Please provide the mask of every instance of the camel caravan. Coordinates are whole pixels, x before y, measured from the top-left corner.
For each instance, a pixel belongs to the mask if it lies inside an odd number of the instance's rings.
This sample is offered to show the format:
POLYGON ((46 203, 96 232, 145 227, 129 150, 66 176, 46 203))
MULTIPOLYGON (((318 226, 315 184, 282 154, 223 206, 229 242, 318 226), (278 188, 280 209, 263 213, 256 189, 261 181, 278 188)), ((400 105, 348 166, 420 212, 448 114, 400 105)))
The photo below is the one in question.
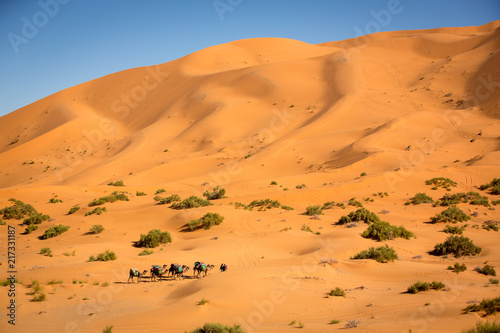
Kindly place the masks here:
MULTIPOLYGON (((141 272, 136 268, 131 268, 129 272, 129 278, 127 282, 130 282, 131 279, 135 284, 134 278, 136 278, 138 283, 143 279, 148 279, 152 282, 170 279, 170 278, 174 280, 183 279, 188 276, 183 275, 191 269, 187 266, 176 263, 172 263, 170 266, 166 264, 162 266, 156 265, 152 265, 152 266, 147 276, 148 270, 141 272)), ((207 276, 208 272, 214 268, 214 265, 207 265, 200 261, 196 261, 194 265, 193 270, 193 278, 198 278, 207 276)), ((223 264, 221 266, 221 273, 227 269, 227 265, 223 264)))

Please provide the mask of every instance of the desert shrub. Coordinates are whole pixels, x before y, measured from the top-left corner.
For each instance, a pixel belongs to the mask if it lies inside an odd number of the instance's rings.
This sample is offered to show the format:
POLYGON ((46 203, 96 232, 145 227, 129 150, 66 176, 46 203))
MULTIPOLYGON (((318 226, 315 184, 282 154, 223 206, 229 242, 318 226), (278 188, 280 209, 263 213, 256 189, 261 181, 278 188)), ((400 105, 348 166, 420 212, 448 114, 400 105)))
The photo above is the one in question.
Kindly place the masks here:
POLYGON ((351 222, 364 221, 364 222, 369 224, 375 222, 380 221, 379 217, 374 213, 364 208, 360 208, 354 212, 349 213, 347 216, 342 216, 337 223, 338 224, 343 224, 341 225, 347 224, 351 222))
POLYGON ((332 320, 331 320, 329 324, 336 324, 342 322, 339 320, 334 319, 332 320))
POLYGON ((496 321, 492 323, 488 322, 482 323, 484 322, 477 322, 476 327, 465 330, 462 330, 461 333, 496 333, 500 332, 500 325, 499 323, 498 325, 496 321))
POLYGON ((410 199, 410 203, 414 205, 418 205, 424 203, 433 203, 434 201, 431 197, 424 193, 417 193, 414 197, 410 199))
POLYGON ((323 214, 322 209, 323 208, 319 205, 314 205, 306 207, 306 212, 303 214, 311 216, 314 215, 321 215, 323 214))
POLYGON ((281 205, 279 201, 275 200, 272 200, 268 198, 267 199, 259 200, 253 200, 248 206, 252 208, 259 207, 259 211, 261 211, 273 208, 280 208, 281 205))
POLYGON ((489 281, 491 284, 499 284, 499 280, 498 279, 490 278, 489 281))
POLYGON ((412 285, 407 288, 407 292, 410 293, 415 294, 422 291, 427 291, 431 289, 440 290, 444 288, 445 286, 444 284, 440 282, 434 281, 431 283, 418 281, 412 285))
POLYGON ((355 319, 353 320, 348 320, 345 325, 344 328, 348 329, 349 328, 355 328, 362 322, 359 320, 355 319))
POLYGON ((497 298, 489 299, 484 299, 478 304, 472 304, 465 308, 464 311, 465 313, 474 312, 479 312, 484 311, 486 316, 490 315, 495 314, 500 311, 500 297, 495 297, 497 298))
POLYGON ((89 262, 98 261, 108 261, 115 260, 117 259, 116 255, 113 251, 107 250, 104 251, 106 252, 99 253, 95 258, 93 255, 89 258, 89 262))
POLYGON ((63 201, 59 199, 55 198, 51 198, 49 201, 49 203, 62 203, 63 201))
POLYGON ((431 218, 431 222, 434 223, 443 222, 445 223, 450 222, 454 223, 467 221, 471 218, 456 206, 451 206, 445 210, 431 218))
POLYGON ((145 196, 148 195, 144 192, 140 191, 136 191, 136 196, 145 196))
POLYGON ((203 327, 199 328, 197 328, 194 330, 189 333, 244 333, 244 332, 240 325, 226 326, 222 324, 218 323, 206 323, 203 327))
POLYGON ((158 194, 166 192, 166 190, 162 188, 158 189, 155 193, 155 195, 159 195, 158 194))
POLYGON ((118 181, 108 183, 107 185, 110 186, 125 186, 122 180, 118 180, 118 181))
POLYGON ((488 231, 493 230, 497 232, 499 231, 498 222, 499 221, 490 220, 483 222, 482 228, 488 231))
POLYGON ((61 225, 53 226, 46 230, 42 236, 43 239, 47 239, 50 238, 55 237, 69 230, 70 226, 66 226, 59 224, 61 225))
POLYGON ((80 209, 80 206, 76 205, 74 206, 68 211, 68 215, 74 214, 76 212, 80 209))
POLYGON ((213 189, 213 192, 209 192, 208 190, 203 193, 203 197, 204 196, 209 200, 213 200, 225 198, 225 192, 226 192, 224 188, 220 189, 219 190, 219 186, 218 186, 213 189))
POLYGON ((89 231, 90 233, 94 234, 98 234, 104 231, 104 227, 100 224, 95 224, 94 226, 93 224, 89 231))
POLYGON ((46 214, 36 213, 29 217, 25 218, 23 222, 24 225, 36 224, 40 224, 44 221, 46 221, 50 219, 50 216, 46 214))
MULTIPOLYGON (((171 196, 163 198, 159 197, 161 198, 158 200, 158 205, 169 204, 173 202, 176 202, 181 201, 181 197, 180 196, 176 194, 172 194, 171 196)), ((155 199, 156 200, 156 196, 155 199)))
POLYGON ((366 172, 362 172, 360 175, 360 177, 363 177, 367 175, 367 173, 366 172))
POLYGON ((456 226, 454 226, 446 225, 443 231, 446 233, 452 234, 457 235, 455 234, 462 235, 465 228, 465 226, 460 227, 456 226))
POLYGON ((480 253, 482 249, 474 244, 469 238, 462 236, 451 236, 443 243, 436 244, 434 249, 430 254, 437 255, 443 255, 452 254, 458 257, 469 255, 473 256, 480 253))
POLYGON ((332 290, 328 293, 327 294, 328 296, 345 297, 345 291, 342 289, 338 287, 334 288, 336 289, 330 289, 332 290))
POLYGON ((289 206, 283 205, 282 204, 281 209, 288 210, 286 211, 294 210, 294 208, 289 206))
POLYGON ((490 189, 490 194, 496 195, 500 194, 500 178, 494 178, 490 183, 484 184, 479 187, 480 190, 485 190, 490 189))
POLYGON ((378 262, 382 263, 386 263, 390 261, 393 261, 398 258, 397 254, 393 248, 387 245, 376 248, 371 247, 367 250, 365 250, 357 254, 350 259, 374 259, 378 262))
POLYGON ((321 206, 322 211, 324 209, 330 209, 335 207, 336 203, 333 201, 328 202, 324 203, 322 207, 321 206))
POLYGON ((124 193, 120 193, 114 192, 112 194, 108 196, 100 197, 99 199, 95 199, 87 205, 90 207, 101 205, 109 202, 112 203, 118 201, 129 201, 129 200, 128 196, 124 193))
POLYGON ((137 255, 142 256, 144 256, 153 254, 154 252, 153 250, 145 249, 137 255))
POLYGON ((171 208, 176 209, 187 209, 200 207, 212 205, 209 201, 195 196, 192 196, 186 199, 185 199, 180 202, 174 202, 171 207, 171 208))
POLYGON ((495 200, 490 202, 492 203, 490 204, 493 204, 495 206, 500 204, 500 200, 495 200))
POLYGON ((377 221, 369 225, 368 229, 363 232, 362 237, 374 239, 380 241, 387 240, 391 240, 395 238, 400 238, 409 239, 415 237, 413 233, 409 231, 402 226, 397 227, 389 224, 388 222, 381 221, 377 221))
POLYGON ((297 185, 296 188, 299 189, 305 188, 307 186, 304 184, 300 184, 302 185, 297 185))
POLYGON ((459 273, 467 270, 467 268, 465 264, 460 264, 457 262, 453 265, 455 266, 448 266, 448 269, 453 271, 453 272, 458 274, 459 273))
POLYGON ((13 203, 13 205, 0 209, 0 214, 3 218, 7 220, 12 219, 20 219, 26 216, 31 216, 38 213, 34 207, 21 201, 12 198, 8 200, 13 203))
POLYGON ((460 193, 450 194, 446 194, 440 199, 439 204, 442 206, 449 206, 461 203, 469 203, 473 205, 482 205, 486 207, 490 207, 490 205, 487 197, 483 196, 476 192, 472 192, 464 193, 460 193))
POLYGON ((102 331, 102 333, 113 333, 113 326, 109 325, 107 325, 102 331))
POLYGON ((0 225, 6 225, 6 221, 4 221, 4 220, 0 218, 0 225))
POLYGON ((356 207, 363 207, 363 205, 360 201, 356 200, 356 197, 355 199, 354 197, 349 200, 348 205, 356 207))
POLYGON ((92 215, 92 214, 101 215, 104 213, 108 212, 107 211, 106 207, 97 207, 90 211, 85 213, 85 216, 92 215))
POLYGON ((456 187, 457 185, 457 183, 452 180, 448 178, 439 177, 437 178, 433 178, 429 180, 426 180, 426 185, 435 185, 435 187, 441 187, 449 191, 451 190, 451 187, 456 187))
POLYGON ((140 247, 153 248, 159 246, 160 244, 164 244, 171 243, 172 241, 171 236, 169 232, 162 232, 161 230, 157 229, 153 229, 146 235, 142 234, 140 235, 140 239, 137 243, 137 246, 140 247))
POLYGON ((444 288, 446 286, 443 283, 435 281, 434 280, 431 284, 431 289, 440 290, 444 288))
POLYGON ((41 302, 46 300, 46 295, 43 293, 36 293, 38 294, 33 295, 33 297, 32 301, 35 302, 41 302))
POLYGON ((49 281, 48 280, 47 285, 49 285, 61 284, 64 282, 61 280, 57 280, 53 279, 49 281))
POLYGON ((48 247, 44 247, 40 250, 40 254, 47 256, 52 257, 52 252, 50 248, 48 247))
POLYGON ((193 231, 198 228, 210 229, 212 226, 221 224, 225 218, 217 213, 206 213, 202 218, 195 220, 190 221, 187 225, 188 228, 192 231, 193 231))
POLYGON ((496 276, 496 272, 494 268, 491 266, 487 264, 484 267, 477 270, 480 273, 486 276, 496 276))
POLYGON ((270 185, 278 185, 278 183, 277 182, 273 180, 274 181, 271 181, 270 185))
POLYGON ((304 224, 301 228, 302 231, 310 232, 313 233, 313 230, 308 226, 304 224))
POLYGON ((34 231, 37 230, 38 230, 38 225, 30 224, 25 228, 25 234, 29 234, 34 231))

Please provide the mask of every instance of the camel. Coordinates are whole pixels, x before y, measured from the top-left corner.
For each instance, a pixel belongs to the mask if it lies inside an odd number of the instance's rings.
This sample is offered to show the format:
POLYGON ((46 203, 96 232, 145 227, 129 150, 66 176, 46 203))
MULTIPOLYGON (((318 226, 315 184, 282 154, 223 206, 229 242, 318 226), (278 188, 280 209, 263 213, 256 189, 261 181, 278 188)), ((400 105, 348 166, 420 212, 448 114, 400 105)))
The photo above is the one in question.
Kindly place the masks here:
POLYGON ((130 282, 130 280, 135 283, 133 278, 136 277, 137 277, 137 283, 141 282, 140 281, 141 276, 145 275, 147 272, 147 270, 145 270, 141 273, 137 268, 131 268, 129 272, 129 277, 128 282, 130 282))
POLYGON ((169 266, 166 264, 162 267, 158 265, 152 265, 152 267, 150 271, 151 273, 151 281, 156 281, 156 277, 159 277, 160 282, 162 278, 165 273, 168 273, 167 267, 169 266))
POLYGON ((183 274, 189 270, 189 267, 185 265, 182 265, 175 263, 171 265, 168 272, 169 277, 171 275, 176 279, 180 277, 184 277, 183 274))
POLYGON ((193 269, 193 275, 199 278, 202 272, 204 273, 203 277, 207 276, 209 270, 213 269, 216 266, 212 265, 206 265, 202 262, 196 262, 193 269))

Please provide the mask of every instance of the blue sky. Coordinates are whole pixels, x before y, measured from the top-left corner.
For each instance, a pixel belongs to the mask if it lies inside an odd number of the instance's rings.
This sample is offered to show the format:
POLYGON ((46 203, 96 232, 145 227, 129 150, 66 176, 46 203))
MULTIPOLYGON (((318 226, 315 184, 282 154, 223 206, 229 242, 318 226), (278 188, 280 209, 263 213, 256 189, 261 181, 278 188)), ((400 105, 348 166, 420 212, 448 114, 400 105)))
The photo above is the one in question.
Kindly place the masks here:
POLYGON ((424 29, 440 27, 480 25, 500 19, 500 0, 281 0, 56 0, 0 0, 0 116, 64 89, 108 74, 130 68, 157 64, 170 61, 206 47, 245 38, 264 37, 281 37, 295 39, 313 44, 350 38, 363 34, 381 31, 424 29))

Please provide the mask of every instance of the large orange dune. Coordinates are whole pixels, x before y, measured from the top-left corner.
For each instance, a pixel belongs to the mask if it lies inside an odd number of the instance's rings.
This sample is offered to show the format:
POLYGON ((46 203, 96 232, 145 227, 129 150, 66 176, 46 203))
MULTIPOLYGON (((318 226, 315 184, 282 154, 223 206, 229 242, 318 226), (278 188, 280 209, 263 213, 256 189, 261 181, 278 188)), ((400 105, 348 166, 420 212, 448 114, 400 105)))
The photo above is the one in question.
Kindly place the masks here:
POLYGON ((482 228, 486 221, 499 225, 500 216, 494 204, 500 197, 477 187, 500 177, 500 20, 482 26, 379 33, 342 41, 314 45, 282 38, 247 39, 210 47, 167 63, 119 72, 63 90, 0 118, 0 209, 13 205, 9 198, 20 200, 52 218, 27 235, 22 220, 9 219, 0 229, 0 260, 3 280, 11 275, 8 258, 8 228, 15 230, 16 278, 15 298, 8 296, 9 286, 0 287, 0 304, 4 310, 15 299, 15 327, 4 314, 0 322, 1 332, 99 332, 109 325, 119 332, 188 332, 208 322, 241 325, 245 332, 295 332, 301 325, 306 332, 336 331, 357 320, 356 332, 456 332, 499 316, 462 312, 470 302, 500 296, 499 286, 473 269, 488 264, 499 269, 500 233, 482 228), (477 256, 436 256, 429 253, 450 235, 443 232, 445 223, 429 224, 430 218, 448 207, 404 204, 420 191, 437 200, 449 193, 476 191, 487 198, 491 207, 460 202, 457 206, 471 217, 463 234, 483 249, 477 256), (360 208, 347 203, 354 198, 385 221, 412 231, 417 238, 378 241, 361 237, 368 225, 360 221, 353 228, 336 224, 340 217, 360 208), (129 268, 143 269, 176 262, 190 266, 185 279, 127 283, 129 268), (187 209, 172 209, 171 204, 159 205, 153 199, 158 188, 167 190, 159 196, 200 197, 217 186, 226 190, 225 198, 211 201, 211 206, 187 209), (143 249, 133 244, 154 228, 171 233, 172 242, 152 249, 152 254, 138 256, 143 249), (389 263, 350 259, 360 251, 386 244, 395 250, 399 258, 389 263), (104 204, 107 214, 84 215, 94 209, 87 204, 114 191, 125 191, 130 200, 104 204), (187 231, 186 224, 210 212, 222 215, 225 221, 206 230, 187 231), (269 198, 280 202, 280 207, 260 210, 237 209, 234 204, 269 198), (406 293, 407 287, 418 281, 441 281, 447 287, 414 294, 406 293), (346 209, 336 206, 315 217, 304 214, 307 207, 332 201, 346 205, 346 209), (425 180, 441 176, 456 181, 456 188, 432 190, 425 180), (193 278, 193 262, 200 260, 216 266, 206 277, 193 278), (60 224, 70 226, 68 231, 47 240, 41 237, 47 229, 60 224), (117 260, 89 262, 89 258, 108 249, 116 253, 117 260), (469 269, 456 275, 446 267, 463 262, 469 269), (345 290, 345 297, 325 297, 326 293, 337 287, 345 290), (98 235, 89 233, 90 227, 99 223, 105 230, 98 235), (39 281, 42 290, 31 296, 33 279, 39 281), (42 292, 47 300, 33 303, 32 299, 42 292), (51 248, 52 256, 39 254, 43 247, 51 248), (227 272, 218 272, 220 263, 228 264, 227 272), (75 214, 67 214, 76 205, 82 207, 75 214), (121 179, 123 187, 107 186, 121 179), (48 203, 52 197, 63 202, 48 203))

